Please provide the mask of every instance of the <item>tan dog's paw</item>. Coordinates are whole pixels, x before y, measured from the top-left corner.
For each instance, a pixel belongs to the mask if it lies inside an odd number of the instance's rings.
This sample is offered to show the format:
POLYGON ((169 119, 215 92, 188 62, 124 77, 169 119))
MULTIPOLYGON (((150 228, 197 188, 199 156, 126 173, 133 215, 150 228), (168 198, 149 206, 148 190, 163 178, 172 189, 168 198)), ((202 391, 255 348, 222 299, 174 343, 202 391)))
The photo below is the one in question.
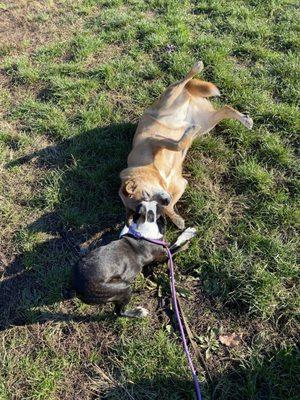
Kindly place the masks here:
POLYGON ((199 72, 203 70, 204 66, 203 62, 201 61, 197 61, 199 62, 196 62, 192 68, 193 73, 197 74, 199 72))
POLYGON ((183 218, 177 214, 173 214, 175 215, 170 216, 170 218, 175 225, 181 230, 183 230, 185 227, 185 222, 183 218))
POLYGON ((245 114, 244 113, 243 117, 242 121, 241 121, 246 128, 248 129, 252 129, 253 125, 253 121, 251 117, 249 115, 245 114))

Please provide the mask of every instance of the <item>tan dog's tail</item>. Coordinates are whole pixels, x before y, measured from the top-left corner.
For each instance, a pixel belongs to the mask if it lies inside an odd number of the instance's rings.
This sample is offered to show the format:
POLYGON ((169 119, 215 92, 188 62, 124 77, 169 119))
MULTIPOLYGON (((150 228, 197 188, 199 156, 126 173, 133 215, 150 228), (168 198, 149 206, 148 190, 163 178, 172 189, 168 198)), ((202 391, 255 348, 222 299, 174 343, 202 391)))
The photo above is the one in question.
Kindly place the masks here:
POLYGON ((197 79, 191 79, 185 86, 185 87, 191 95, 196 96, 205 97, 220 96, 220 94, 219 90, 213 83, 204 81, 197 79))

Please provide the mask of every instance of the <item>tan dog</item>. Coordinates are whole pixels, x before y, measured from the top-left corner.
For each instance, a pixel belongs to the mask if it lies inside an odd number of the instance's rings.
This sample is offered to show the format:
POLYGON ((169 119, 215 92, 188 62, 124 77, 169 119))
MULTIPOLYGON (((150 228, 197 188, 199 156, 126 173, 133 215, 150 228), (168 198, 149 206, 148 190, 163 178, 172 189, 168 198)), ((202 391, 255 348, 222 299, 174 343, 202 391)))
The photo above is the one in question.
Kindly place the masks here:
POLYGON ((138 203, 144 200, 154 200, 165 206, 165 213, 179 229, 184 229, 184 219, 173 210, 175 205, 184 192, 187 182, 182 175, 182 164, 195 136, 201 135, 213 129, 216 124, 227 118, 238 120, 248 129, 252 128, 253 122, 250 117, 237 111, 230 107, 226 106, 216 111, 206 97, 219 96, 219 90, 214 84, 192 78, 203 69, 203 63, 198 61, 184 79, 170 86, 160 97, 142 116, 133 140, 133 147, 128 157, 128 167, 120 173, 122 183, 119 194, 126 208, 127 224, 129 224, 138 203))

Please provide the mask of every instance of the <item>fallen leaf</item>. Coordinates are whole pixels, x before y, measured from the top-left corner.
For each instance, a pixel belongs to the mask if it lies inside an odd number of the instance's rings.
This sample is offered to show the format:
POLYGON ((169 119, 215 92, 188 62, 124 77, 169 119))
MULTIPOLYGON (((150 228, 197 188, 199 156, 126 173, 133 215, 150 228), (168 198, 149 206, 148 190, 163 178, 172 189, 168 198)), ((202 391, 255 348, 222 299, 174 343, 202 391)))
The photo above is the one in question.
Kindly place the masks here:
POLYGON ((243 333, 235 334, 237 333, 231 333, 233 334, 224 335, 220 335, 219 337, 219 341, 223 344, 228 347, 234 347, 239 345, 242 339, 243 335, 243 333))

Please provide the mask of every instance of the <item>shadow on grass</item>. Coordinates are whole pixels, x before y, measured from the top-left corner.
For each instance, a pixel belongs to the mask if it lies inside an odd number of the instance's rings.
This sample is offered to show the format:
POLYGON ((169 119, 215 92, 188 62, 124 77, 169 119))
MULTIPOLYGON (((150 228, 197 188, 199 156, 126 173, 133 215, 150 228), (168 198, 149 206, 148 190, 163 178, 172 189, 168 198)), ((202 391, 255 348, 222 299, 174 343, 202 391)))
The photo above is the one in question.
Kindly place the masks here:
MULTIPOLYGON (((286 349, 279 351, 274 351, 270 353, 252 356, 249 360, 241 362, 233 367, 228 367, 224 366, 222 373, 212 371, 213 380, 211 386, 206 382, 201 382, 200 385, 203 399, 217 400, 276 400, 285 399, 294 400, 298 399, 298 388, 295 380, 299 373, 299 362, 297 365, 297 353, 296 349, 286 349)), ((134 384, 130 381, 123 385, 116 383, 116 385, 105 390, 101 393, 101 399, 117 400, 121 399, 126 400, 144 400, 148 399, 171 400, 191 400, 195 399, 194 390, 192 379, 179 379, 175 376, 171 377, 165 377, 162 373, 151 379, 134 379, 134 384)))
POLYGON ((51 210, 26 228, 26 232, 18 232, 15 239, 31 249, 16 258, 11 264, 5 266, 3 277, 0 283, 0 330, 15 325, 23 325, 46 319, 71 319, 71 315, 51 315, 47 312, 47 318, 38 308, 52 305, 68 297, 68 291, 71 267, 79 256, 78 245, 86 241, 97 233, 102 244, 116 237, 118 229, 124 220, 124 211, 118 195, 119 173, 126 164, 126 158, 130 148, 135 125, 129 124, 116 124, 82 133, 58 144, 28 155, 8 164, 7 169, 33 161, 36 168, 47 169, 47 176, 42 184, 43 192, 29 200, 31 208, 51 210), (41 242, 37 238, 41 234, 49 234, 50 240, 41 242))
MULTIPOLYGON (((101 399, 116 400, 156 400, 191 400, 195 399, 194 394, 194 390, 192 381, 179 379, 175 377, 173 378, 169 378, 159 375, 152 379, 143 379, 135 383, 127 383, 123 385, 116 385, 108 389, 104 389, 101 399)), ((205 389, 206 391, 206 384, 205 389)))

